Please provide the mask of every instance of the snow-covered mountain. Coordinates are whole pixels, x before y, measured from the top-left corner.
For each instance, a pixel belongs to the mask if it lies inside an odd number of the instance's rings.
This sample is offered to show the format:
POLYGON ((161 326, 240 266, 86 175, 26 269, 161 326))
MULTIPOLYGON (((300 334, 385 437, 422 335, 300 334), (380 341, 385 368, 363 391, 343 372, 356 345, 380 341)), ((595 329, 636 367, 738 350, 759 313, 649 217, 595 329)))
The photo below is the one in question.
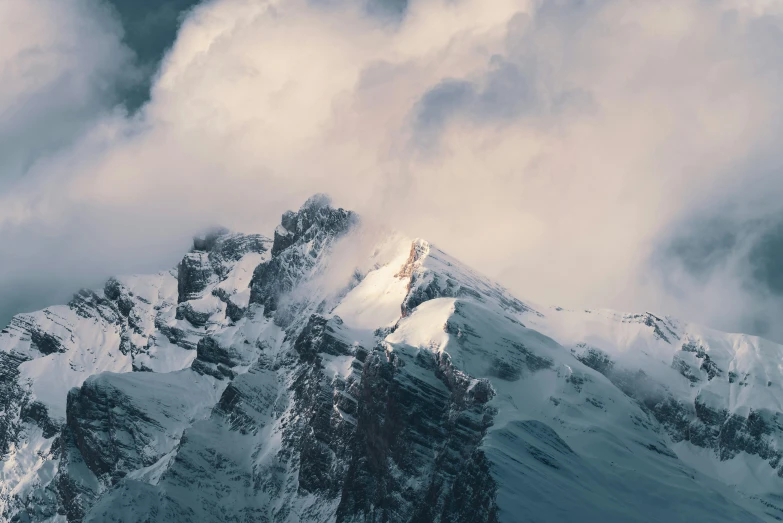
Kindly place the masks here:
POLYGON ((16 316, 0 336, 0 510, 4 520, 24 522, 189 522, 193 521, 326 522, 771 521, 783 518, 783 346, 752 336, 724 333, 653 314, 624 314, 608 311, 571 311, 528 304, 424 240, 368 232, 352 212, 333 208, 326 196, 313 196, 298 212, 286 212, 272 239, 217 230, 198 239, 176 268, 153 275, 111 278, 101 291, 81 290, 68 305, 16 316))

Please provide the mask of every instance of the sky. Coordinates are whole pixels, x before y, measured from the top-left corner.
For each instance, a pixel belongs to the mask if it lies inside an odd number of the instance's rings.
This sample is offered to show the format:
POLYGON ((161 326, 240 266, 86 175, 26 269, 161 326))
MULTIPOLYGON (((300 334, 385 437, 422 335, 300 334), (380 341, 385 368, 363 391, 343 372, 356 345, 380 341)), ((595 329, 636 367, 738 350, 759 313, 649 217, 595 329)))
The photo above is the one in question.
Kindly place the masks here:
POLYGON ((271 233, 284 210, 297 207, 309 196, 320 191, 366 218, 430 241, 510 288, 520 299, 575 308, 606 308, 667 314, 719 328, 783 339, 783 154, 778 143, 783 124, 783 2, 776 0, 297 0, 3 0, 0 11, 0 324, 15 313, 63 302, 79 287, 95 287, 112 274, 155 271, 175 265, 198 231, 219 223, 239 231, 271 233))

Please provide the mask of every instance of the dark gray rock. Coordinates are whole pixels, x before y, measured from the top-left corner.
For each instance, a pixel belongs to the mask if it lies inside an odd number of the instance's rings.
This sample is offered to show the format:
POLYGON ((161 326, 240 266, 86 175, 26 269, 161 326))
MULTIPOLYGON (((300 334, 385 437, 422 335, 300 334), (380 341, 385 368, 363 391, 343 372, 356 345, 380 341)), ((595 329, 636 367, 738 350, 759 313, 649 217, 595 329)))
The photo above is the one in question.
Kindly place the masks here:
POLYGON ((54 422, 49 416, 47 407, 43 404, 37 401, 33 401, 23 405, 20 412, 21 421, 35 425, 42 429, 44 438, 51 438, 57 434, 60 429, 60 425, 54 422))
POLYGON ((319 314, 313 314, 294 343, 294 348, 303 360, 312 361, 320 353, 330 354, 335 356, 350 355, 354 353, 354 348, 349 344, 348 339, 341 329, 342 322, 337 318, 327 319, 319 314))
POLYGON ((181 303, 189 300, 198 298, 210 282, 216 277, 212 265, 209 261, 209 257, 207 253, 196 251, 187 254, 180 263, 178 269, 178 302, 181 303))
POLYGON ((277 310, 280 298, 292 290, 315 265, 315 260, 339 237, 344 234, 359 221, 354 212, 331 208, 328 196, 316 195, 308 200, 297 213, 287 211, 282 218, 282 225, 285 229, 285 233, 276 232, 271 254, 273 258, 261 264, 255 269, 251 283, 251 293, 250 302, 262 305, 266 316, 271 318, 277 310))
POLYGON ((197 360, 208 363, 221 364, 228 367, 249 364, 245 354, 230 347, 221 347, 215 339, 209 336, 205 336, 197 343, 197 360))
POLYGON ((359 384, 354 387, 358 403, 358 414, 350 464, 346 474, 337 515, 337 521, 465 521, 496 522, 495 484, 484 456, 479 447, 485 431, 491 423, 493 411, 485 405, 493 394, 487 382, 482 382, 468 392, 469 377, 453 369, 448 358, 420 354, 413 358, 398 349, 391 353, 375 351, 366 358, 359 384), (415 367, 426 369, 434 379, 426 382, 418 378, 419 372, 408 372, 415 367), (411 478, 416 478, 417 489, 401 486, 411 478))
POLYGON ((109 476, 113 482, 124 476, 127 471, 150 465, 141 455, 145 434, 137 430, 136 426, 155 424, 144 411, 133 405, 121 391, 111 386, 111 382, 105 379, 92 379, 85 382, 80 389, 72 389, 68 396, 67 407, 67 425, 74 447, 78 450, 86 465, 97 477, 109 476))
MULTIPOLYGON (((650 412, 666 431, 674 442, 687 441, 699 447, 713 450, 722 461, 732 459, 741 452, 757 456, 766 461, 783 476, 782 451, 777 446, 775 436, 783 435, 783 420, 780 413, 763 410, 751 410, 747 417, 729 413, 725 408, 717 408, 700 392, 691 405, 675 398, 642 371, 630 371, 617 367, 607 354, 595 348, 590 348, 578 357, 583 363, 608 377, 625 394, 637 400, 650 412)), ((705 378, 709 380, 722 376, 722 372, 711 361, 704 348, 694 343, 686 342, 681 349, 684 354, 693 354, 703 362, 697 368, 676 355, 672 366, 693 383, 705 378)), ((645 323, 648 316, 643 316, 645 323)))
POLYGON ((176 311, 176 319, 184 319, 191 323, 194 327, 203 327, 212 315, 212 312, 206 312, 196 311, 190 303, 186 302, 178 304, 176 311))
POLYGON ((27 359, 15 354, 0 352, 0 457, 5 457, 13 443, 17 441, 22 427, 21 413, 29 403, 29 392, 18 383, 19 371, 17 367, 27 359))
POLYGON ((271 241, 267 238, 257 234, 244 234, 232 233, 223 228, 219 228, 201 237, 194 238, 193 251, 184 256, 178 267, 178 302, 182 302, 200 297, 207 286, 212 282, 224 279, 233 264, 245 255, 252 252, 263 253, 269 250, 271 241))

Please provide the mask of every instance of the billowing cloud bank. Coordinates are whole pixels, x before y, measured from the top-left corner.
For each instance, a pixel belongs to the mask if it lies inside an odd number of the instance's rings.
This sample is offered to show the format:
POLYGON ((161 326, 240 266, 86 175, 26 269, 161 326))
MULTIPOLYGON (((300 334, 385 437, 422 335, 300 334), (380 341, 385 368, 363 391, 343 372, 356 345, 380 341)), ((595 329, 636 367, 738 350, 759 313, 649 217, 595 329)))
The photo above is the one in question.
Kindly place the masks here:
POLYGON ((9 0, 10 9, 36 9, 54 19, 56 28, 32 43, 0 26, 0 37, 12 43, 0 56, 2 71, 60 64, 72 89, 62 93, 54 73, 31 88, 26 74, 12 75, 0 94, 4 117, 0 133, 16 140, 10 162, 4 160, 0 201, 0 295, 47 288, 47 282, 66 281, 73 288, 109 273, 172 264, 194 230, 218 222, 240 230, 270 230, 281 212, 320 190, 373 219, 428 238, 502 282, 524 298, 565 305, 669 312, 728 329, 753 330, 782 340, 783 250, 783 179, 778 141, 783 123, 783 4, 775 1, 624 0, 552 1, 411 0, 401 11, 344 0, 215 0, 190 11, 152 86, 151 102, 131 117, 100 97, 133 71, 122 65, 125 49, 110 17, 86 1, 9 0), (44 54, 30 59, 30 49, 48 39, 57 50, 70 41, 74 63, 44 54), (57 127, 82 100, 87 108, 62 140, 57 127), (51 107, 28 102, 31 96, 45 96, 51 107))

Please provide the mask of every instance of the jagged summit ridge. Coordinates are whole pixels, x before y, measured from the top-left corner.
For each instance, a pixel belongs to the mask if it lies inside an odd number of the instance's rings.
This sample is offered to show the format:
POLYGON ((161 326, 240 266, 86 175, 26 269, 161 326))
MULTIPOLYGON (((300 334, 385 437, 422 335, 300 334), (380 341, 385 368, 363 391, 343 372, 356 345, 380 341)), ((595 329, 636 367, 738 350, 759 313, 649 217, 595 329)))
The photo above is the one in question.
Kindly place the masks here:
POLYGON ((16 317, 0 337, 0 441, 3 452, 0 487, 3 518, 18 521, 213 521, 338 522, 661 521, 771 521, 781 516, 778 499, 781 398, 779 361, 783 348, 764 340, 715 332, 665 317, 533 307, 428 242, 385 233, 359 259, 348 262, 339 250, 363 234, 359 217, 317 194, 296 211, 285 212, 272 238, 217 229, 198 237, 176 268, 155 275, 113 278, 99 291, 80 291, 70 304, 16 317))
POLYGON ((319 194, 308 199, 298 212, 288 211, 282 215, 281 225, 275 230, 270 260, 256 266, 250 286, 250 302, 263 306, 264 314, 270 318, 277 310, 281 295, 289 293, 319 265, 321 257, 327 254, 334 242, 358 224, 358 216, 354 213, 340 208, 336 209, 331 207, 329 198, 325 195, 319 194))
POLYGON ((282 215, 281 223, 275 230, 272 252, 274 256, 285 250, 295 243, 300 242, 306 243, 313 242, 313 249, 320 249, 322 243, 327 237, 339 235, 345 233, 349 227, 356 224, 358 218, 356 214, 341 208, 335 209, 331 207, 331 200, 327 195, 317 194, 306 201, 298 212, 288 211, 282 215))

